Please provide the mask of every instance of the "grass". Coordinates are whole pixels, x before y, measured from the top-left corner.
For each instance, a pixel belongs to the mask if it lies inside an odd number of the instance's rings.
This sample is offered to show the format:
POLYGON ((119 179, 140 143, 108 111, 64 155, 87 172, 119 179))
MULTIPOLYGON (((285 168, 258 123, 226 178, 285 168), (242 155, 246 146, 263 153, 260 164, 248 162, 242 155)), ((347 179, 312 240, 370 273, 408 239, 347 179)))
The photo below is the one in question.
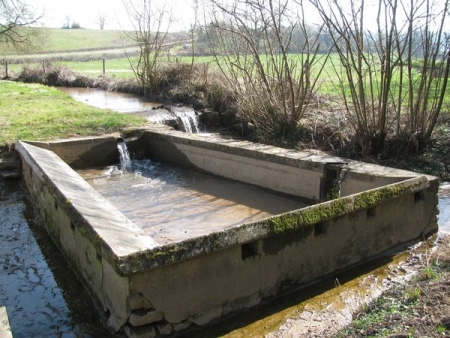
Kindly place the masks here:
POLYGON ((448 337, 450 333, 450 300, 448 296, 450 285, 450 237, 442 237, 438 242, 433 253, 426 255, 423 260, 419 263, 421 267, 416 276, 410 282, 396 286, 379 298, 368 308, 366 312, 360 313, 350 326, 339 331, 334 337, 338 338, 351 337, 448 337))
POLYGON ((77 136, 97 135, 119 131, 122 128, 147 124, 147 119, 117 113, 110 110, 94 108, 75 101, 68 95, 54 88, 35 84, 26 84, 7 81, 0 81, 0 136, 0 145, 7 145, 12 144, 19 140, 47 140, 77 136))
MULTIPOLYGON (((106 30, 82 29, 65 29, 43 28, 45 37, 44 42, 36 53, 49 53, 73 51, 91 49, 121 48, 124 44, 130 46, 131 42, 123 39, 120 30, 106 30)), ((16 54, 13 51, 2 51, 0 55, 7 55, 16 54)))

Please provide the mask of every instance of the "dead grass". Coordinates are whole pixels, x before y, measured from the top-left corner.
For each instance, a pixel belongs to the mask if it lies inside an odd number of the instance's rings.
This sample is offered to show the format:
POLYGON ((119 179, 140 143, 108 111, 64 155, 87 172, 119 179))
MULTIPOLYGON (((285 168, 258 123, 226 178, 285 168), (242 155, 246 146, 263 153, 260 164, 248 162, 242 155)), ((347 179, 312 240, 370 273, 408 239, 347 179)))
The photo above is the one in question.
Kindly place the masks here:
POLYGON ((450 337, 450 235, 439 239, 431 253, 424 255, 422 260, 418 262, 419 272, 416 278, 405 284, 393 288, 377 300, 366 312, 359 314, 351 326, 339 332, 335 337, 403 337, 407 338, 418 337, 450 337))

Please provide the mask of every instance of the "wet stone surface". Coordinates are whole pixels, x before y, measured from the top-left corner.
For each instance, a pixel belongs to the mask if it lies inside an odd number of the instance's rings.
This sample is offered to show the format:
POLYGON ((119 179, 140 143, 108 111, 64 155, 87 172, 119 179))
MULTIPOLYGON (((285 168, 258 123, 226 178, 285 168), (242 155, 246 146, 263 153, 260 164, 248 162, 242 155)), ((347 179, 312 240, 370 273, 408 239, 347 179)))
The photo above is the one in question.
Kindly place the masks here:
POLYGON ((35 217, 33 210, 26 202, 26 193, 21 181, 0 180, 0 306, 5 306, 14 338, 27 337, 110 337, 109 333, 104 328, 99 317, 94 310, 93 305, 86 290, 77 279, 66 263, 57 249, 35 217))

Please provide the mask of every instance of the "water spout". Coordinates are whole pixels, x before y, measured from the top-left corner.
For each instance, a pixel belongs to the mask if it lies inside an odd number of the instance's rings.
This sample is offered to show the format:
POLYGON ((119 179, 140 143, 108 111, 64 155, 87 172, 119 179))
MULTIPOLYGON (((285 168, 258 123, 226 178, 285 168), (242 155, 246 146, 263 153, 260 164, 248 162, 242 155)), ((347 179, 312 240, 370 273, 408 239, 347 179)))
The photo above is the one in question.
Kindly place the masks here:
POLYGON ((119 152, 120 158, 121 169, 124 171, 129 171, 132 169, 132 165, 129 153, 124 139, 122 138, 118 138, 117 141, 117 147, 119 152))

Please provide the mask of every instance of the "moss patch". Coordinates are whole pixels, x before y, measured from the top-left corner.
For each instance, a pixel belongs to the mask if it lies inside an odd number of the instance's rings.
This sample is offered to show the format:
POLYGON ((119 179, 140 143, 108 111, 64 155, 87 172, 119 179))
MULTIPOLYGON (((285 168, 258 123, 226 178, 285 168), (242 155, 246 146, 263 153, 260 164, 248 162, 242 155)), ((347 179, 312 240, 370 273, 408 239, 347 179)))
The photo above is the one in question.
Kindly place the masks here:
POLYGON ((423 187, 426 177, 414 178, 415 182, 407 181, 371 190, 354 195, 336 199, 299 210, 299 211, 288 213, 270 219, 267 224, 269 229, 269 233, 275 234, 279 234, 294 230, 302 227, 319 223, 331 218, 337 217, 349 213, 369 208, 373 206, 390 200, 399 196, 417 191, 423 187))
POLYGON ((275 234, 283 233, 287 231, 291 231, 300 227, 309 225, 313 225, 335 216, 344 214, 348 210, 347 201, 343 197, 335 200, 302 209, 298 211, 281 215, 273 218, 268 221, 269 231, 270 233, 275 234))

